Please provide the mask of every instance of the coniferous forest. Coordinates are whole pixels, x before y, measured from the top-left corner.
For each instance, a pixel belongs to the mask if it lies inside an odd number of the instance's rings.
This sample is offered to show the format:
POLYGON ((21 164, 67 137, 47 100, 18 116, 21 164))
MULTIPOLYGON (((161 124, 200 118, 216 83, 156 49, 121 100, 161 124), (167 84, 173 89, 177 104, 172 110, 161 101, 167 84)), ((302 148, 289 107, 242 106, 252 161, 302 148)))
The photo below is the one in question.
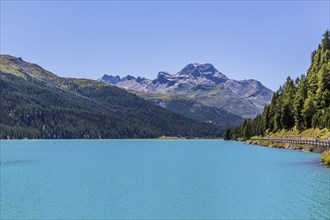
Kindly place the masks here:
POLYGON ((330 129, 330 46, 329 31, 325 31, 322 41, 317 50, 314 50, 311 55, 311 64, 306 75, 302 75, 294 80, 288 77, 284 85, 279 88, 274 94, 271 103, 265 107, 263 113, 259 115, 253 120, 246 120, 240 125, 233 129, 227 129, 224 135, 224 139, 240 139, 247 140, 256 135, 263 136, 271 132, 277 132, 284 129, 289 130, 295 128, 299 131, 303 131, 310 128, 326 128, 330 129))
POLYGON ((0 102, 1 106, 0 117, 1 122, 0 131, 0 139, 75 139, 140 138, 157 138, 163 136, 213 138, 222 136, 223 129, 215 125, 197 122, 160 107, 135 95, 113 86, 93 80, 68 78, 59 77, 37 65, 26 62, 21 59, 7 55, 1 55, 0 70, 0 102))

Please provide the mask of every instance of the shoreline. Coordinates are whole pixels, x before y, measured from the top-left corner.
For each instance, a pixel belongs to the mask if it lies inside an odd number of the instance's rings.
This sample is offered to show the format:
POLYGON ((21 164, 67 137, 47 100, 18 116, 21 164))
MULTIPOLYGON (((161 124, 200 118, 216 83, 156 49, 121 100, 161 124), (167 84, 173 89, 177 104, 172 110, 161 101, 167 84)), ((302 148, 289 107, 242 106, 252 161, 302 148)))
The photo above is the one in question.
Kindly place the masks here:
POLYGON ((173 138, 136 138, 126 138, 118 139, 120 138, 110 139, 0 139, 0 141, 86 141, 106 141, 121 140, 125 141, 138 140, 136 141, 143 140, 223 140, 221 141, 225 140, 221 138, 177 138, 173 137, 173 138))
POLYGON ((305 152, 316 153, 320 154, 321 155, 320 162, 322 164, 325 166, 330 168, 330 146, 322 146, 306 144, 285 143, 277 143, 268 139, 260 139, 256 140, 248 140, 244 142, 247 144, 252 145, 256 145, 262 147, 270 147, 275 148, 292 150, 305 152))
POLYGON ((292 141, 286 139, 282 139, 284 141, 278 141, 281 140, 281 139, 271 140, 273 139, 264 138, 266 139, 259 138, 261 139, 253 139, 245 141, 246 144, 263 146, 264 147, 270 147, 284 149, 288 149, 300 151, 309 152, 322 153, 326 151, 330 150, 330 146, 328 146, 325 144, 319 144, 317 139, 315 142, 317 144, 307 144, 295 143, 292 141))

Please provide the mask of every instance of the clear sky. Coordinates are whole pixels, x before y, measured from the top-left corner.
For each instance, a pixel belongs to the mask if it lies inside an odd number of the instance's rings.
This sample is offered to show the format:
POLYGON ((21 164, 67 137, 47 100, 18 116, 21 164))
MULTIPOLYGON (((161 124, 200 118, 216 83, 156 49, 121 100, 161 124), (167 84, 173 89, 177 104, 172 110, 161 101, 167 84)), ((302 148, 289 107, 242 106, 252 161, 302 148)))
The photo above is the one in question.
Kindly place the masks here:
POLYGON ((310 63, 310 54, 319 45, 323 34, 330 26, 330 0, 322 1, 136 1, 1 1, 1 54, 8 54, 20 57, 27 61, 36 63, 60 76, 80 77, 94 79, 99 79, 103 74, 143 76, 154 79, 159 71, 176 73, 189 63, 211 63, 231 79, 257 79, 272 90, 277 90, 284 82, 289 75, 293 78, 305 73, 310 63))

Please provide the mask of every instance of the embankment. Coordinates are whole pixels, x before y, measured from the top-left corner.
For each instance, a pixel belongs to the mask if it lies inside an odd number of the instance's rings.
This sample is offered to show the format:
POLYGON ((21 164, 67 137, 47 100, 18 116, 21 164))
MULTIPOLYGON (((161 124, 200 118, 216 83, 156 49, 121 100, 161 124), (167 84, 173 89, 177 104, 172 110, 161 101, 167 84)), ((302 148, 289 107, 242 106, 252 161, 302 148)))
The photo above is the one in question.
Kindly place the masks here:
POLYGON ((256 145, 272 147, 277 148, 281 148, 297 150, 306 151, 311 152, 322 153, 322 157, 321 162, 325 164, 326 165, 330 165, 330 140, 323 140, 307 138, 252 138, 252 139, 245 142, 248 144, 252 144, 256 145))
POLYGON ((278 148, 282 148, 307 151, 321 153, 327 150, 330 150, 330 141, 328 140, 323 140, 307 138, 252 138, 252 139, 246 142, 246 143, 250 144, 254 144, 264 146, 269 146, 278 148))

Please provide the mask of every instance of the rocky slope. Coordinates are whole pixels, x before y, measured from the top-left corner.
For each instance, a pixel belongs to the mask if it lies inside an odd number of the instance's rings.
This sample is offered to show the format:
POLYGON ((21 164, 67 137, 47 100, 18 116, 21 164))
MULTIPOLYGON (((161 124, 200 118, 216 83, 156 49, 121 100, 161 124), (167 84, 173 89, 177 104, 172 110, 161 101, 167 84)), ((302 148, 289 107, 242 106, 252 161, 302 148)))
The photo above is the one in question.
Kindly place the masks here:
POLYGON ((124 89, 137 92, 141 96, 147 96, 147 94, 158 94, 161 96, 165 94, 176 95, 181 95, 199 102, 204 105, 222 109, 239 116, 247 118, 253 118, 262 112, 265 105, 269 104, 273 94, 272 91, 264 86, 258 81, 252 79, 239 81, 228 78, 211 64, 189 64, 176 74, 172 74, 165 72, 159 72, 156 79, 152 80, 141 77, 126 76, 122 78, 118 76, 104 75, 100 80, 124 89))
POLYGON ((194 100, 181 95, 156 94, 152 93, 144 93, 141 95, 141 93, 134 91, 135 94, 141 96, 147 100, 151 101, 159 106, 165 108, 189 118, 202 122, 207 123, 211 123, 223 128, 232 127, 236 126, 244 121, 244 118, 237 115, 231 113, 223 109, 209 106, 200 103, 194 100))

